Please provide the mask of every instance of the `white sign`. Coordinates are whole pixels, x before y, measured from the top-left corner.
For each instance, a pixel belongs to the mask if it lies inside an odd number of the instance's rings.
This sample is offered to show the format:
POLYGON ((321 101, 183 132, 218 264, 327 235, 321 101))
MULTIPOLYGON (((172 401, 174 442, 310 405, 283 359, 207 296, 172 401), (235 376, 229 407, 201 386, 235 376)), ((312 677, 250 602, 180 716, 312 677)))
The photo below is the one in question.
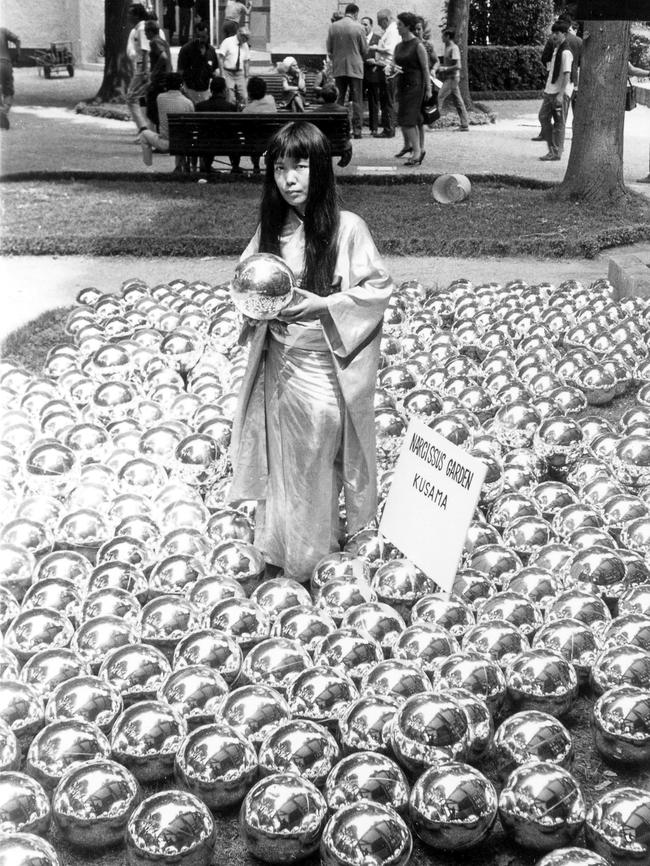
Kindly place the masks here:
POLYGON ((487 468, 483 462, 433 431, 420 419, 412 419, 408 426, 387 497, 379 529, 389 541, 448 594, 452 587, 468 530, 485 476, 487 468))

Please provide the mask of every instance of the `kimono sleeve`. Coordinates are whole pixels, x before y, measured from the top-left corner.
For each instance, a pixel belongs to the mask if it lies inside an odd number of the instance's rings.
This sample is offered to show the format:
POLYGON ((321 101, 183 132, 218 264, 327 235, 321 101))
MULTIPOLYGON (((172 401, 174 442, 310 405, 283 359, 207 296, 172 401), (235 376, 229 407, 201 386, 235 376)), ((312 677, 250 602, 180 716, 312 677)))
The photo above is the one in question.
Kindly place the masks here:
POLYGON ((240 261, 242 261, 248 257, 259 252, 260 226, 258 225, 257 229, 245 249, 242 253, 240 257, 240 261))
POLYGON ((386 270, 370 233, 364 221, 357 218, 340 239, 337 273, 342 275, 343 290, 327 297, 328 314, 323 321, 323 326, 332 350, 336 356, 344 359, 351 355, 373 337, 382 321, 384 312, 394 287, 392 279, 386 270), (348 273, 340 273, 347 267, 348 273))

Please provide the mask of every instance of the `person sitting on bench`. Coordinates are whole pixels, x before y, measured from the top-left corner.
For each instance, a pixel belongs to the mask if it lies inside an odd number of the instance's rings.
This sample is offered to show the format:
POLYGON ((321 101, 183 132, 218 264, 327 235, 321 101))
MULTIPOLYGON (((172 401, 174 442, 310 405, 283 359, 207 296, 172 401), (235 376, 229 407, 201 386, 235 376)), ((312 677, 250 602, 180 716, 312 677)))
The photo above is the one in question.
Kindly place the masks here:
MULTIPOLYGON (((260 114, 277 113, 277 106, 274 98, 271 94, 267 94, 267 88, 266 81, 262 78, 258 76, 254 76, 247 82, 248 104, 243 108, 242 113, 253 113, 260 114)), ((251 159, 253 166, 253 174, 260 174, 260 160, 261 154, 257 155, 251 155, 251 159)))
MULTIPOLYGON (((324 87, 321 93, 322 104, 316 105, 310 110, 315 111, 338 113, 348 113, 348 109, 337 102, 339 94, 337 86, 332 84, 324 87)), ((347 146, 338 163, 338 167, 345 167, 350 163, 352 156, 352 144, 348 138, 347 146)))
MULTIPOLYGON (((199 103, 195 107, 196 112, 236 112, 237 108, 236 104, 228 99, 227 81, 222 77, 214 77, 210 83, 210 91, 211 95, 209 99, 199 103)), ((232 153, 229 157, 231 165, 231 173, 236 174, 242 173, 240 166, 240 156, 232 153)), ((214 155, 201 157, 201 168, 203 172, 210 173, 214 155)))

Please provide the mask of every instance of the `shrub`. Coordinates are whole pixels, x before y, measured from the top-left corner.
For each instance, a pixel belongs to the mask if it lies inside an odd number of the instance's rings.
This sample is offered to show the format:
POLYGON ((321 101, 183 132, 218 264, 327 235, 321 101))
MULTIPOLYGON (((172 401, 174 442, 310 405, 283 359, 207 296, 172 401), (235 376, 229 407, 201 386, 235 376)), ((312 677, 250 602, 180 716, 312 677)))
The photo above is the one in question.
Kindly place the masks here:
POLYGON ((633 30, 631 34, 629 54, 629 60, 634 66, 647 69, 650 68, 650 32, 636 31, 633 30))
POLYGON ((470 91, 534 91, 543 89, 547 72, 541 62, 541 47, 531 46, 468 46, 468 65, 469 85, 470 91))
POLYGON ((468 42, 473 45, 512 46, 521 46, 543 44, 546 40, 549 28, 554 18, 553 0, 478 0, 470 0, 470 12, 468 34, 468 42))

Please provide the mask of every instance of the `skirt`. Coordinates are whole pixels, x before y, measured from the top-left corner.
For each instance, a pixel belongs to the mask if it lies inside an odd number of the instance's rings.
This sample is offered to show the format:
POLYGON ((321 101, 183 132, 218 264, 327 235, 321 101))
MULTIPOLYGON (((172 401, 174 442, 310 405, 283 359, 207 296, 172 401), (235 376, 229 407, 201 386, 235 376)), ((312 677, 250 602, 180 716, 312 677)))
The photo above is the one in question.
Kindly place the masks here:
POLYGON ((283 568, 286 576, 304 582, 310 579, 314 567, 323 556, 340 548, 339 499, 342 486, 342 446, 345 409, 331 354, 321 334, 322 346, 315 347, 313 330, 303 347, 294 343, 288 345, 270 335, 265 366, 265 401, 268 468, 267 497, 257 508, 255 544, 263 551, 267 562, 283 568))

